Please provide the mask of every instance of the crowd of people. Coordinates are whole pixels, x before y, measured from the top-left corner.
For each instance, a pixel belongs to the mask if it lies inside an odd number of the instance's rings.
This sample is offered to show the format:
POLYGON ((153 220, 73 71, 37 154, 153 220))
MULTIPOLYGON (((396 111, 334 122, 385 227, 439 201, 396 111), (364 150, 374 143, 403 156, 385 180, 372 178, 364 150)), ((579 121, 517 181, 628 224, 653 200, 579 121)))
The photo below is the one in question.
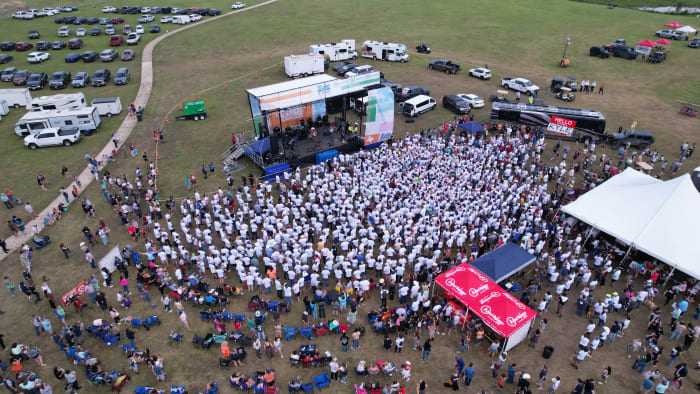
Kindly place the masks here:
MULTIPOLYGON (((133 177, 96 174, 105 198, 133 242, 114 261, 114 269, 98 267, 89 248, 99 239, 107 246, 110 229, 101 217, 97 230, 83 229, 86 242, 80 245, 84 258, 102 279, 102 287, 113 287, 112 275, 119 275, 117 303, 109 302, 93 274, 85 290, 92 303, 98 303, 113 322, 97 325, 117 336, 124 330, 119 311, 130 308, 130 284, 140 297, 156 308, 150 288, 157 288, 164 311, 176 311, 183 328, 189 330, 187 310, 228 304, 228 298, 247 292, 265 305, 277 297, 271 325, 260 312, 248 321, 256 355, 282 356, 283 318, 278 311, 303 302, 302 320, 304 327, 332 319, 337 328, 344 321, 350 327, 339 336, 342 352, 360 349, 362 332, 356 328, 358 309, 379 300, 379 307, 367 314, 373 330, 382 334, 381 346, 386 352, 401 353, 407 337, 413 336, 413 350, 421 350, 421 362, 428 361, 436 335, 462 331, 455 345, 456 358, 455 371, 444 386, 457 390, 461 382, 470 387, 477 371, 458 355, 482 344, 490 329, 476 318, 461 326, 458 314, 444 297, 431 293, 430 284, 437 275, 462 262, 472 260, 510 241, 538 257, 536 267, 529 275, 517 278, 524 285, 520 300, 538 310, 540 316, 528 339, 532 347, 545 332, 550 308, 560 317, 571 293, 579 292, 575 313, 590 320, 571 358, 575 368, 596 350, 622 336, 631 322, 630 313, 646 302, 652 301, 668 275, 663 265, 620 258, 613 244, 600 235, 588 239, 589 229, 558 213, 562 203, 612 177, 604 153, 598 162, 594 145, 571 154, 557 143, 548 162, 545 140, 516 125, 507 125, 499 132, 480 136, 457 134, 455 121, 396 141, 392 140, 377 149, 342 155, 323 164, 280 174, 273 180, 259 182, 253 177, 235 188, 231 177, 213 193, 202 193, 193 181, 194 193, 184 199, 164 199, 156 188, 157 166, 144 155, 145 169, 136 168, 133 177), (613 288, 619 280, 626 282, 623 291, 613 288)), ((497 340, 488 345, 494 388, 512 384, 519 393, 530 392, 530 375, 511 362, 497 340)), ((672 312, 672 332, 691 338, 689 348, 700 331, 681 320, 698 287, 685 282, 669 289, 670 300, 678 299, 678 312, 672 312)), ((356 376, 391 375, 397 370, 402 379, 382 388, 393 394, 411 383, 411 359, 398 366, 381 361, 356 365, 356 376)), ((135 346, 133 332, 125 331, 131 346, 125 352, 130 370, 138 374, 140 363, 148 363, 158 382, 164 380, 163 359, 135 346)), ((645 344, 627 349, 630 356, 649 352, 634 363, 643 372, 647 356, 658 360, 661 350, 656 350, 661 334, 660 310, 654 309, 645 344)), ((657 371, 644 375, 644 385, 681 387, 688 366, 683 362, 672 378, 657 371)), ((319 357, 329 369, 332 380, 347 381, 348 364, 329 354, 319 357)), ((274 370, 259 375, 232 374, 231 384, 253 385, 274 383, 274 370)), ((556 392, 562 382, 558 376, 548 380, 545 365, 535 384, 556 392)), ((244 335, 239 321, 227 330, 225 319, 213 317, 215 332, 244 335)), ((77 328, 56 313, 65 327, 55 332, 57 345, 77 328)), ((577 393, 592 392, 596 378, 580 379, 573 389, 577 393)), ((235 352, 221 342, 222 355, 236 365, 235 352)), ((357 391, 373 392, 382 385, 362 381, 357 391)), ((598 382, 605 385, 612 376, 612 368, 605 367, 598 382)), ((97 217, 94 206, 84 199, 83 206, 86 216, 97 217)), ((688 347, 670 351, 671 365, 688 347)), ((428 390, 425 380, 417 381, 418 393, 428 390)), ((202 166, 202 174, 214 174, 214 165, 202 166)), ((31 319, 39 335, 43 318, 31 319)), ((29 255, 26 271, 31 271, 31 249, 22 252, 29 255)), ((294 351, 289 357, 305 363, 294 351)))

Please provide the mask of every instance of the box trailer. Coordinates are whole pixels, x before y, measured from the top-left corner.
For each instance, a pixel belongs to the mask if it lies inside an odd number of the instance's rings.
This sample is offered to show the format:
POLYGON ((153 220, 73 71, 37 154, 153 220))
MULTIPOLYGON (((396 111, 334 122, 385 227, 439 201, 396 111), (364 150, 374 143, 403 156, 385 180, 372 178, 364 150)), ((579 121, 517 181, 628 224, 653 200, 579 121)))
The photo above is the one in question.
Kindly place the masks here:
POLYGON ((80 92, 79 93, 69 94, 61 94, 49 96, 43 96, 35 98, 31 101, 30 108, 27 108, 31 111, 38 111, 57 110, 64 109, 83 108, 87 106, 85 95, 80 92))
POLYGON ((307 54, 303 55, 292 55, 284 57, 285 72, 288 76, 293 78, 310 76, 311 75, 323 73, 325 69, 324 67, 325 61, 324 56, 319 54, 307 54))
POLYGON ((15 125, 15 133, 19 136, 23 137, 50 128, 77 128, 84 134, 89 135, 96 131, 102 123, 97 108, 93 107, 58 110, 42 111, 31 111, 24 115, 15 125))
POLYGON ((22 107, 26 107, 29 109, 32 98, 30 92, 28 88, 21 88, 17 89, 0 89, 0 99, 6 102, 8 106, 16 108, 22 107))
POLYGON ((177 15, 172 17, 171 22, 174 24, 183 24, 181 25, 187 24, 191 22, 191 18, 187 15, 177 15))
POLYGON ((343 40, 339 43, 328 43, 324 44, 310 45, 310 53, 314 54, 327 55, 330 61, 340 61, 352 59, 353 60, 357 58, 357 52, 355 49, 355 40, 343 40))
POLYGON ((105 115, 109 117, 121 113, 122 109, 121 101, 119 97, 111 97, 107 98, 96 98, 92 100, 91 105, 97 109, 100 116, 105 115))
POLYGON ((371 58, 375 60, 398 61, 403 63, 409 61, 409 56, 405 53, 406 49, 406 46, 402 44, 374 41, 370 40, 363 42, 361 50, 362 57, 371 58))

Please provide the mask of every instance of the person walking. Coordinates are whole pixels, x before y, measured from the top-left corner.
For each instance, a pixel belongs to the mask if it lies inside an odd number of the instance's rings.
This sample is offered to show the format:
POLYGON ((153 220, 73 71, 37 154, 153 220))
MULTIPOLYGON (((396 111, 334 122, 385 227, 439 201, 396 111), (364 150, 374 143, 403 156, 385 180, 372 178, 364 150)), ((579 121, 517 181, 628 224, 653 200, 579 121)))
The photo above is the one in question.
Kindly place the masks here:
POLYGON ((605 94, 604 93, 604 84, 601 84, 599 87, 598 93, 601 95, 605 94))
POLYGON ((135 332, 133 331, 128 327, 127 326, 125 334, 127 339, 130 341, 131 345, 131 346, 135 348, 135 332))
POLYGON ((432 347, 431 342, 431 338, 427 339, 423 346, 422 357, 422 362, 424 362, 426 358, 430 359, 430 354, 432 347))
POLYGON ((360 339, 361 333, 359 330, 355 330, 352 334, 351 336, 352 340, 352 345, 351 349, 354 350, 358 349, 360 346, 360 339))
POLYGON ((181 311, 179 317, 180 320, 184 326, 186 328, 191 331, 192 331, 188 324, 187 320, 187 316, 185 312, 183 311, 181 311))
POLYGON ((475 376, 476 371, 473 367, 473 363, 471 361, 468 366, 464 369, 463 373, 465 382, 465 386, 469 387, 470 386, 474 376, 475 376))

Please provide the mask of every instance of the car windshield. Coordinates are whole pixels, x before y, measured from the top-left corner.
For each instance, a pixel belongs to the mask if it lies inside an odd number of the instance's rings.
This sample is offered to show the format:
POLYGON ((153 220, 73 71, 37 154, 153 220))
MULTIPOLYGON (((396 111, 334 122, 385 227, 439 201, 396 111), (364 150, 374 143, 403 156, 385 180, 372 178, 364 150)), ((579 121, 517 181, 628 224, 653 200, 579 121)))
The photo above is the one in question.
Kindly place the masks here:
POLYGON ((16 76, 19 77, 23 77, 27 76, 29 72, 27 71, 20 71, 16 73, 16 76))
POLYGON ((81 80, 85 79, 85 75, 76 75, 75 78, 75 80, 81 80))
POLYGON ((30 76, 29 80, 32 81, 34 81, 41 80, 41 76, 40 74, 37 74, 30 76))
POLYGON ((78 131, 78 129, 61 129, 60 131, 59 129, 58 135, 63 136, 68 136, 76 134, 78 131))
POLYGON ((126 74, 123 72, 118 72, 116 75, 116 77, 125 77, 126 74))
POLYGON ((111 50, 104 50, 102 53, 102 55, 110 55, 112 53, 111 50))
POLYGON ((102 71, 97 71, 94 76, 96 78, 100 78, 104 76, 104 72, 102 71))
POLYGON ((455 101, 455 105, 460 106, 468 106, 467 102, 465 100, 461 99, 455 101))

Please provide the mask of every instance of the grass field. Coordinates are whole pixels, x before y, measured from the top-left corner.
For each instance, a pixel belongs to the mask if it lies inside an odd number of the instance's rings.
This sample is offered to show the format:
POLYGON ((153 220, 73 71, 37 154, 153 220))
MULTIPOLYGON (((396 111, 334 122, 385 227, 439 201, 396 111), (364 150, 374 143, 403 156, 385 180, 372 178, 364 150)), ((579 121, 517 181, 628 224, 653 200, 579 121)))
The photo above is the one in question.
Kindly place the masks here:
MULTIPOLYGON (((495 91, 502 76, 526 76, 541 87, 546 104, 562 104, 544 92, 552 77, 572 75, 606 84, 604 96, 579 94, 573 106, 603 111, 611 131, 637 120, 639 129, 650 130, 658 137, 654 147, 674 160, 680 143, 697 141, 698 120, 679 116, 677 100, 700 103, 697 72, 699 51, 687 48, 684 42, 672 42, 668 61, 657 66, 613 58, 605 60, 587 57, 587 48, 622 37, 631 42, 649 38, 670 19, 666 16, 561 0, 535 5, 514 0, 495 2, 424 2, 405 0, 383 3, 360 0, 352 3, 315 0, 282 1, 191 29, 162 42, 154 51, 155 82, 145 118, 128 141, 154 158, 151 131, 162 126, 167 113, 170 121, 165 127, 166 143, 159 147, 159 186, 162 198, 187 196, 184 178, 209 160, 219 165, 219 154, 227 147, 231 133, 252 129, 245 89, 286 80, 282 67, 282 56, 307 52, 308 44, 353 38, 359 43, 370 38, 407 44, 411 58, 407 65, 367 61, 397 83, 427 86, 438 100, 446 93, 475 93, 485 98, 495 91), (490 82, 469 78, 465 72, 452 76, 426 70, 430 58, 450 58, 466 69, 487 64, 495 74, 490 82), (180 103, 193 97, 205 100, 209 117, 205 122, 174 121, 180 103), (573 65, 564 71, 557 66, 567 35, 573 43, 566 53, 573 65), (429 41, 434 53, 420 56, 411 49, 421 41, 429 41)), ((0 138, 4 187, 10 187, 39 209, 42 200, 54 197, 60 184, 60 167, 81 168, 84 153, 96 152, 106 141, 120 119, 111 119, 99 133, 70 148, 53 148, 29 153, 10 129, 19 116, 15 111, 1 122, 5 131, 0 138), (33 180, 37 171, 47 172, 53 190, 42 195, 33 180)), ((555 355, 550 361, 550 376, 562 375, 564 392, 574 386, 575 377, 596 377, 607 362, 614 366, 613 382, 596 390, 603 393, 636 392, 642 380, 625 372, 629 362, 622 353, 630 338, 644 335, 645 308, 634 313, 632 331, 620 342, 596 352, 577 372, 567 367, 568 357, 585 322, 551 317, 546 336, 539 342, 555 345, 555 355)), ((189 332, 179 348, 167 344, 167 335, 172 328, 183 333, 175 315, 159 312, 164 326, 137 331, 136 342, 165 357, 169 384, 187 384, 191 391, 203 389, 208 379, 217 379, 223 392, 229 392, 225 380, 231 371, 218 368, 216 350, 203 351, 188 344, 189 332)), ((55 294, 62 294, 92 273, 79 252, 82 226, 97 227, 95 219, 86 219, 78 206, 73 206, 56 227, 47 230, 54 244, 35 253, 34 278, 48 277, 55 294), (63 241, 76 253, 70 260, 64 260, 57 247, 63 241)), ((360 351, 341 354, 337 336, 314 339, 321 350, 328 349, 353 366, 360 360, 386 359, 400 363, 408 359, 414 363, 414 377, 427 379, 430 393, 440 392, 454 360, 457 337, 438 338, 430 362, 421 365, 419 354, 410 351, 410 338, 402 355, 381 353, 381 340, 369 332, 360 351)), ((52 315, 45 302, 30 307, 21 296, 13 299, 4 294, 0 301, 0 329, 7 342, 38 343, 48 364, 73 368, 48 337, 35 338, 26 312, 52 315)), ((95 184, 86 193, 112 228, 109 248, 98 245, 91 249, 99 259, 115 244, 131 243, 95 184)), ((289 378, 300 375, 306 380, 322 372, 290 369, 287 360, 256 361, 250 355, 244 373, 274 367, 283 386, 289 378)), ((395 132, 399 135, 434 126, 453 116, 440 107, 408 125, 397 115, 395 132)), ((86 346, 102 361, 106 369, 126 369, 128 364, 122 354, 87 336, 86 346)), ((469 351, 464 360, 476 362, 478 374, 473 388, 492 391, 488 357, 483 349, 469 351)), ((511 350, 509 358, 535 377, 543 359, 523 345, 511 350)), ((136 82, 122 88, 85 88, 88 99, 119 94, 125 106, 136 92, 136 82)), ((0 20, 0 31, 10 33, 1 40, 21 40, 32 23, 6 19, 0 20)), ((120 158, 107 169, 113 174, 131 177, 135 168, 145 166, 141 158, 120 158)), ((107 316, 95 307, 79 315, 69 308, 68 321, 86 321, 107 316)), ((193 331, 203 334, 211 329, 211 324, 199 321, 197 309, 186 307, 193 331)), ((19 282, 21 275, 16 254, 6 259, 4 273, 19 282)), ((153 375, 145 370, 126 387, 127 392, 139 385, 154 385, 153 375)), ((209 193, 225 183, 220 173, 207 181, 200 180, 200 189, 209 193)), ((137 299, 134 308, 121 314, 146 317, 152 308, 137 299)), ((79 15, 98 15, 101 5, 122 5, 116 2, 97 3, 93 12, 85 1, 79 15)), ((298 305, 284 318, 289 326, 299 325, 301 309, 298 305)), ((245 313, 247 297, 235 300, 228 312, 245 313)), ((231 4, 213 1, 196 5, 228 10, 231 4)), ((39 66, 52 70, 64 65, 59 57, 39 66)), ((283 342, 285 356, 305 341, 283 342)), ((488 107, 474 111, 477 121, 488 120, 488 107)), ((45 368, 37 373, 54 385, 56 381, 45 368)), ((50 20, 43 20, 50 35, 59 27, 50 20)), ((350 387, 333 385, 330 392, 350 392, 350 387)), ((698 165, 697 155, 681 169, 685 171, 698 165)), ((681 23, 697 23, 695 18, 673 16, 681 23)), ((358 322, 365 323, 366 308, 359 311, 358 322)), ((115 299, 115 288, 106 291, 111 304, 115 299)), ((47 6, 50 2, 32 1, 27 6, 47 6)), ((250 162, 242 173, 257 172, 250 162)), ((138 81, 138 71, 132 65, 132 81, 138 81)), ((93 44, 101 51, 104 35, 93 44)), ((691 350, 688 360, 697 356, 697 349, 691 350)), ((188 4, 180 0, 169 3, 175 6, 188 4)), ((14 214, 0 207, 0 215, 14 214)), ((697 379, 691 376, 688 387, 697 379)))

